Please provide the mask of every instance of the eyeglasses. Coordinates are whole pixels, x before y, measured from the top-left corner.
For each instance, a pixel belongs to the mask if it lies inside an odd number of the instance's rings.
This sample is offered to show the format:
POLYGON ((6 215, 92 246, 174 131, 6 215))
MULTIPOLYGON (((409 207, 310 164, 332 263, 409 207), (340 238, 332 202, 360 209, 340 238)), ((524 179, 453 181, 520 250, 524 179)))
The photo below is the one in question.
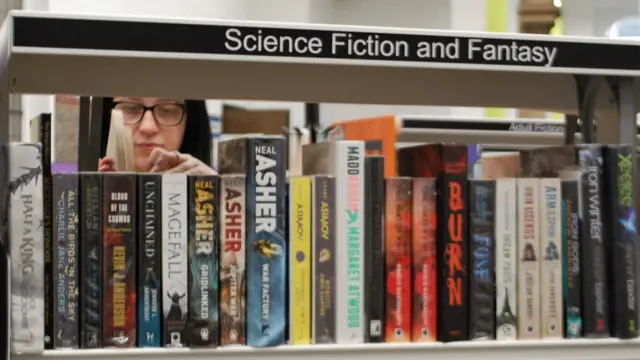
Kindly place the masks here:
POLYGON ((176 126, 182 123, 184 119, 185 109, 185 105, 177 103, 166 103, 156 104, 152 106, 146 106, 142 104, 133 102, 115 102, 112 108, 122 111, 125 125, 135 125, 140 123, 146 112, 150 110, 156 122, 160 126, 176 126))

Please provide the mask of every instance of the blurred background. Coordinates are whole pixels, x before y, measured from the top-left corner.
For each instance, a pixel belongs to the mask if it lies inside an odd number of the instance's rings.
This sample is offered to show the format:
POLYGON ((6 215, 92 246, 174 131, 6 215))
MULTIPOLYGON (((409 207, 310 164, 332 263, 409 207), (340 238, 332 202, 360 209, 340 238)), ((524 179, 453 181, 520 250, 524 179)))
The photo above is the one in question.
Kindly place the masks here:
MULTIPOLYGON (((288 22, 319 23, 399 27, 469 31, 506 32, 583 36, 605 36, 611 25, 622 19, 632 19, 622 31, 616 30, 614 35, 623 36, 640 35, 635 17, 639 13, 640 0, 392 0, 100 0, 0 0, 0 10, 3 16, 11 9, 19 9, 71 13, 85 13, 115 15, 139 15, 159 17, 179 17, 288 22)), ((47 95, 14 95, 12 100, 11 139, 18 140, 27 135, 29 120, 40 112, 52 112, 54 120, 52 131, 55 139, 52 151, 53 161, 58 171, 74 170, 77 162, 78 96, 59 94, 55 96, 47 95)), ((406 114, 431 116, 516 119, 529 118, 563 121, 563 115, 525 109, 499 109, 399 106, 382 106, 359 104, 324 104, 318 104, 320 126, 327 126, 336 121, 372 117, 388 114, 406 114)), ((222 109, 228 105, 227 119, 233 115, 233 111, 262 111, 260 116, 269 117, 274 128, 304 126, 305 104, 301 103, 243 101, 239 99, 208 99, 208 109, 212 122, 213 137, 226 135, 222 109)))

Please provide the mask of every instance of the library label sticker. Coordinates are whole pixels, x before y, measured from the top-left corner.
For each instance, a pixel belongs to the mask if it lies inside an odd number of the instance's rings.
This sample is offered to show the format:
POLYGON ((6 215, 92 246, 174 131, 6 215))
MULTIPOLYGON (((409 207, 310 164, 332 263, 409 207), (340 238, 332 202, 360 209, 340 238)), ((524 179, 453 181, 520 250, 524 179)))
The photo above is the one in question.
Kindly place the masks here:
POLYGON ((318 59, 367 60, 386 62, 400 62, 541 67, 563 69, 593 69, 610 70, 614 75, 617 70, 640 71, 640 52, 638 46, 603 41, 599 42, 561 41, 551 37, 547 40, 539 40, 516 35, 512 37, 480 37, 462 33, 458 36, 425 33, 385 32, 375 33, 360 29, 314 29, 312 24, 307 27, 279 28, 268 26, 242 26, 214 24, 164 23, 119 20, 69 19, 54 17, 36 17, 15 15, 14 19, 13 46, 58 49, 79 49, 136 52, 158 52, 180 54, 265 56, 318 59))

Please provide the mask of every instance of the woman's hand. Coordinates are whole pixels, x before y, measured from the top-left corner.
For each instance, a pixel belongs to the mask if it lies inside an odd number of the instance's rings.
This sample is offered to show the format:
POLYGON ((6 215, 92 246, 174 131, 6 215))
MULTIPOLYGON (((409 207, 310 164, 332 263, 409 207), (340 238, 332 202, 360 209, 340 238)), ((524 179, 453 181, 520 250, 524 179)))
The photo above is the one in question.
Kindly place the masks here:
POLYGON ((115 166, 115 162, 112 158, 106 157, 105 158, 99 159, 98 171, 101 172, 113 172, 117 171, 116 167, 115 166))
POLYGON ((151 153, 148 159, 148 161, 150 172, 161 173, 184 173, 190 175, 214 175, 217 173, 207 165, 190 155, 180 153, 176 151, 170 152, 161 148, 155 148, 151 153))

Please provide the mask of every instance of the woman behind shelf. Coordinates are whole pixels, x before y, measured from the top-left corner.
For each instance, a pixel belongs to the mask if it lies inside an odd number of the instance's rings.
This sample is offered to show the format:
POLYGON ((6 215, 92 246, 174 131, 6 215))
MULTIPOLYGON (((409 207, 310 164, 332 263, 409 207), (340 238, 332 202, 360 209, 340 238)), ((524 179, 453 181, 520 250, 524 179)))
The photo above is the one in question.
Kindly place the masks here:
MULTIPOLYGON (((113 108, 122 111, 124 124, 132 129, 134 159, 135 171, 142 172, 184 173, 194 175, 204 175, 215 174, 215 171, 208 166, 211 162, 211 150, 212 146, 207 112, 204 100, 184 100, 153 98, 117 97, 113 99, 113 108)), ((98 170, 103 172, 118 171, 112 158, 104 157, 99 160, 98 170)), ((102 149, 103 156, 107 149, 102 149)))

